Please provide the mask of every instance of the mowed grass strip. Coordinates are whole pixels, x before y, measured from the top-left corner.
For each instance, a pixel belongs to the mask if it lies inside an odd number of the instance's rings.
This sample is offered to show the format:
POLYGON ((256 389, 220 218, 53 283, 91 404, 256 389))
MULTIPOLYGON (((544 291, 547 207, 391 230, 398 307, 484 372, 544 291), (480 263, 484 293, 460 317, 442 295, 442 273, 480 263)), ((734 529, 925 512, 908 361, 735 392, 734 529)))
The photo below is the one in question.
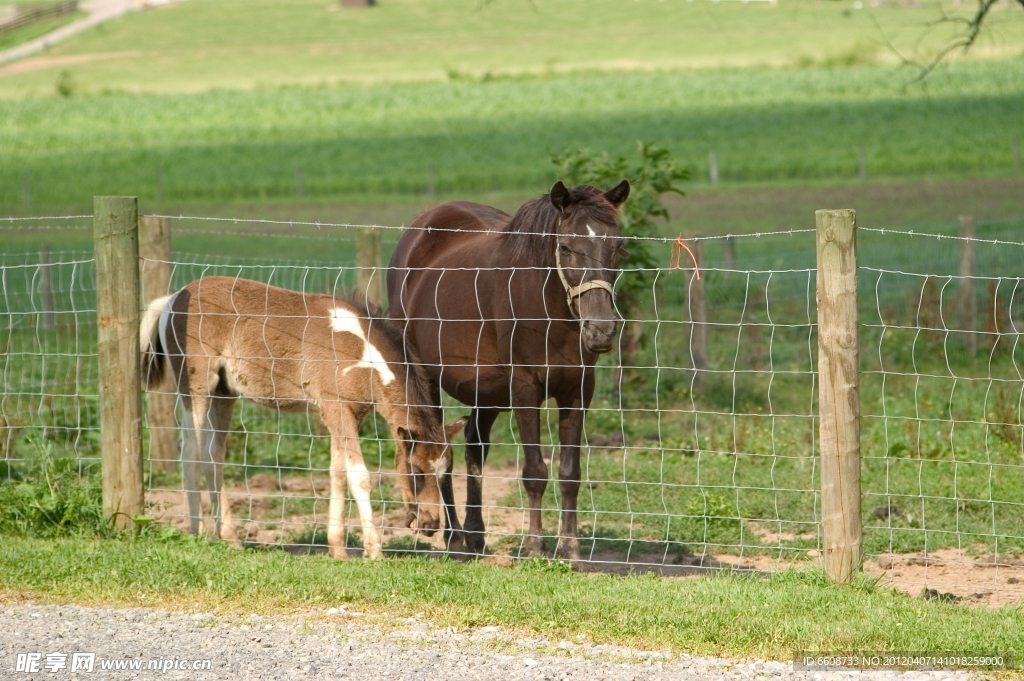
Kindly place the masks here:
POLYGON ((426 193, 432 172, 437 193, 502 190, 544 191, 556 176, 549 152, 581 147, 632 156, 638 139, 658 142, 693 169, 695 179, 707 177, 708 150, 716 149, 722 182, 857 177, 859 145, 865 147, 868 178, 1014 173, 1013 138, 1024 137, 1024 60, 957 63, 923 87, 904 88, 910 74, 885 67, 599 74, 492 82, 199 93, 186 95, 110 95, 0 101, 5 133, 0 138, 0 212, 88 206, 94 194, 122 194, 177 203, 297 196, 300 169, 304 197, 426 193))
POLYGON ((99 603, 127 606, 176 606, 222 612, 232 611, 271 614, 284 610, 353 603, 381 613, 400 615, 423 611, 439 626, 500 625, 552 635, 583 635, 593 640, 708 654, 783 657, 799 649, 952 650, 1024 650, 1024 614, 1019 608, 975 609, 911 597, 876 587, 864 577, 851 587, 833 587, 819 569, 751 576, 729 574, 686 580, 575 574, 562 565, 530 560, 510 568, 441 560, 394 558, 377 563, 362 560, 332 561, 323 557, 295 558, 278 551, 236 551, 196 541, 163 542, 153 538, 99 542, 82 540, 42 541, 5 538, 0 547, 0 588, 44 601, 99 603))

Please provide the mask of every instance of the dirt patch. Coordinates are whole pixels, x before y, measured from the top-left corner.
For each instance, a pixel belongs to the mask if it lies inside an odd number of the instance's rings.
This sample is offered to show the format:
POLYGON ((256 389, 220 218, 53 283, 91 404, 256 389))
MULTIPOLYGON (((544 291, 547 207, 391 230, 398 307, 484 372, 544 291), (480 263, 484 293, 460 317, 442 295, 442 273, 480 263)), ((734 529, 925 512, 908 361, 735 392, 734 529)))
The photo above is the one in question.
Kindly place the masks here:
POLYGON ((996 608, 1008 604, 1024 604, 1024 567, 1019 559, 994 561, 992 556, 978 557, 967 555, 963 550, 946 549, 923 554, 884 554, 876 561, 865 561, 865 570, 868 574, 881 577, 880 585, 891 586, 913 595, 919 595, 925 590, 932 590, 931 597, 940 597, 944 594, 951 594, 950 600, 996 608))
MULTIPOLYGON (((326 524, 326 513, 284 513, 281 508, 285 500, 299 501, 316 500, 325 508, 329 498, 329 478, 325 475, 286 476, 281 477, 260 473, 240 483, 227 486, 225 490, 241 540, 266 545, 282 544, 296 533, 326 524)), ((484 519, 488 529, 487 541, 492 542, 504 535, 511 535, 528 527, 528 514, 524 509, 502 507, 499 500, 508 495, 519 475, 516 465, 486 467, 483 489, 484 519)), ((189 525, 187 502, 183 491, 164 489, 146 493, 147 513, 160 522, 187 532, 189 525)), ((381 528, 385 540, 393 536, 412 536, 413 532, 404 527, 405 512, 394 502, 390 502, 387 513, 375 512, 375 523, 381 528)), ((464 470, 453 475, 453 485, 460 519, 465 519, 466 477, 464 470)), ((353 531, 361 527, 357 510, 349 503, 345 522, 353 531)), ((371 483, 375 489, 381 484, 395 484, 394 474, 371 474, 371 483)), ((438 534, 429 539, 418 537, 438 550, 444 550, 443 536, 438 534)), ((210 514, 209 495, 205 491, 200 495, 204 517, 210 514)), ((392 496, 399 496, 396 489, 392 496)))
MULTIPOLYGON (((1024 605, 1024 563, 1019 559, 1001 559, 994 561, 992 556, 977 557, 969 555, 964 550, 944 549, 928 553, 900 554, 882 554, 877 560, 865 559, 863 567, 865 574, 879 578, 879 586, 894 588, 915 597, 921 596, 992 608, 1008 605, 1024 605)), ((713 556, 719 561, 735 565, 743 564, 759 571, 785 570, 791 568, 801 569, 808 566, 822 564, 816 550, 810 561, 785 560, 766 555, 745 557, 724 555, 713 556)))
POLYGON ((770 544, 778 543, 781 541, 793 541, 799 539, 814 539, 817 535, 812 532, 797 533, 792 531, 785 531, 775 532, 765 527, 752 523, 749 526, 750 531, 757 536, 763 543, 770 544))
POLYGON ((93 53, 53 57, 34 57, 15 62, 0 68, 0 77, 42 69, 79 64, 98 60, 136 58, 142 57, 146 53, 139 51, 123 51, 119 52, 93 53))

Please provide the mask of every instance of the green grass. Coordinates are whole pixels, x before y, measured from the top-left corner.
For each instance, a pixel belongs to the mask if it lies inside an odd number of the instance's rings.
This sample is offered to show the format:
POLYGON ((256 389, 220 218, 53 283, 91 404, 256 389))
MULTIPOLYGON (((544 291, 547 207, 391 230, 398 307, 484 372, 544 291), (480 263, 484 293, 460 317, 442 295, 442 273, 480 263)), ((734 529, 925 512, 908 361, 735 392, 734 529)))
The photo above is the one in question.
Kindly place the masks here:
POLYGON ((631 155, 638 139, 656 141, 693 168, 696 177, 706 177, 708 149, 717 149, 721 179, 733 182, 857 177, 857 146, 865 145, 870 176, 907 177, 1013 173, 1013 136, 1024 136, 1024 124, 1016 114, 1024 105, 1024 60, 958 63, 923 87, 903 88, 908 75, 883 66, 852 69, 756 70, 610 74, 472 83, 216 92, 186 95, 110 95, 0 102, 8 133, 0 139, 0 151, 7 161, 0 170, 0 204, 5 212, 24 210, 23 183, 29 181, 32 212, 64 206, 83 209, 95 194, 128 194, 165 202, 253 200, 296 196, 296 169, 302 169, 304 195, 425 194, 431 165, 437 191, 446 193, 497 190, 543 191, 556 176, 548 152, 581 146, 631 155))
POLYGON ((529 560, 513 569, 421 559, 393 559, 380 563, 357 560, 338 562, 319 557, 294 558, 279 552, 234 551, 198 541, 144 538, 103 542, 6 540, 0 544, 0 588, 43 600, 201 608, 208 611, 278 613, 285 609, 353 603, 377 613, 400 616, 423 611, 436 625, 460 627, 496 624, 555 637, 581 635, 596 642, 618 642, 650 648, 666 647, 690 653, 784 658, 799 649, 930 650, 1024 650, 1024 616, 1018 608, 974 609, 911 597, 876 587, 862 577, 850 588, 834 588, 817 568, 754 578, 729 574, 697 580, 673 581, 650 577, 584 576, 567 571, 560 565, 529 560))
MULTIPOLYGON (((822 3, 800 0, 775 7, 728 3, 624 3, 617 0, 515 0, 482 4, 476 0, 455 0, 443 4, 421 0, 386 0, 373 9, 328 11, 337 4, 317 0, 222 0, 206 3, 184 3, 151 11, 127 13, 54 47, 47 55, 58 60, 0 77, 0 97, 51 95, 58 72, 67 68, 84 91, 185 92, 222 89, 483 79, 508 75, 617 70, 654 70, 757 66, 852 65, 897 60, 883 45, 887 38, 902 50, 927 54, 949 39, 952 26, 941 27, 922 37, 925 25, 945 11, 965 17, 970 8, 955 9, 953 3, 922 2, 920 8, 879 7, 855 11, 852 1, 822 3), (88 57, 62 64, 64 57, 88 57)), ((1016 13, 995 12, 974 53, 979 56, 1014 57, 1024 49, 1024 33, 1016 13)))

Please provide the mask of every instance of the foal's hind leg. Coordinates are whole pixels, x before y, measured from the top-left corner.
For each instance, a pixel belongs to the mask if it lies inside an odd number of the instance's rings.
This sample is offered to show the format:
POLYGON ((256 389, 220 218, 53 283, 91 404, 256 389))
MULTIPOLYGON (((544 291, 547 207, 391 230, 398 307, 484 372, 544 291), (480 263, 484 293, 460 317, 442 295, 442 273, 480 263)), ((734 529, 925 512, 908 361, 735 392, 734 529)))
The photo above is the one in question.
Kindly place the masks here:
POLYGON ((199 534, 201 530, 202 513, 200 485, 200 478, 202 470, 202 460, 196 428, 196 423, 201 423, 204 417, 195 415, 194 409, 201 406, 205 411, 205 401, 201 397, 198 401, 187 395, 182 395, 182 404, 186 415, 182 420, 181 432, 182 438, 181 445, 182 449, 181 456, 183 479, 189 514, 189 525, 191 534, 199 534))
POLYGON ((227 451, 227 439, 230 429, 236 398, 216 396, 209 398, 209 407, 203 435, 203 461, 211 502, 211 516, 215 523, 216 536, 234 545, 240 545, 231 514, 229 501, 224 490, 224 474, 223 470, 227 451))

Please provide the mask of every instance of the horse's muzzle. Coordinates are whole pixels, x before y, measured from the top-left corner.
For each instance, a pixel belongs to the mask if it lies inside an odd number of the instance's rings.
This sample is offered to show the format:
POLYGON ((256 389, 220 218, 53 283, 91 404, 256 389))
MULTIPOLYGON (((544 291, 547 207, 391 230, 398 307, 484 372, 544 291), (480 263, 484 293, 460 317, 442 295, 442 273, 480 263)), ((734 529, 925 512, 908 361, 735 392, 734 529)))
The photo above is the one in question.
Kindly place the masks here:
POLYGON ((407 509, 404 525, 408 528, 413 529, 416 533, 421 534, 427 537, 432 537, 436 531, 440 529, 440 519, 432 513, 422 509, 418 511, 411 509, 407 509))
POLYGON ((417 533, 418 532, 426 537, 432 537, 436 531, 440 529, 440 519, 429 512, 421 510, 418 515, 416 526, 417 533))
POLYGON ((585 346, 589 351, 599 354, 610 351, 613 347, 615 334, 615 321, 604 321, 588 320, 583 323, 582 339, 585 346))

